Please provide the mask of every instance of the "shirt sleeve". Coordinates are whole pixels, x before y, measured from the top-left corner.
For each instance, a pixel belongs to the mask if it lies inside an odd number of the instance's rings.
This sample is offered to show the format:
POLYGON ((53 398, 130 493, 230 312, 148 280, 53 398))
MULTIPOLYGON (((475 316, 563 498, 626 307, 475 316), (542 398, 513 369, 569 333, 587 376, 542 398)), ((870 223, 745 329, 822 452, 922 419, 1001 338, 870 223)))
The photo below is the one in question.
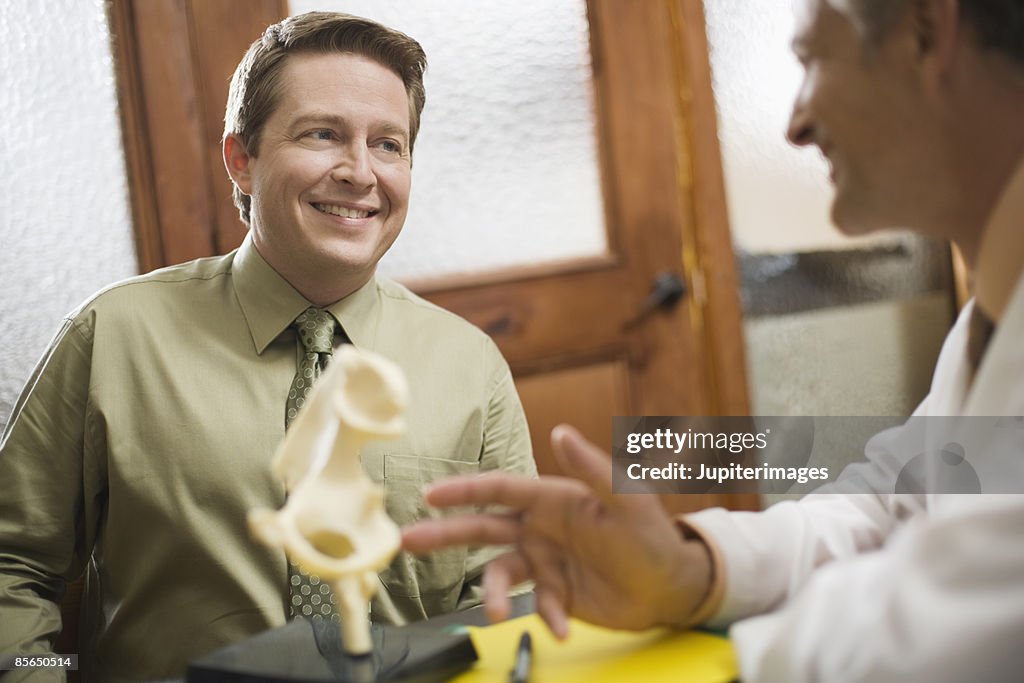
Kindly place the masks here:
MULTIPOLYGON (((497 348, 492 346, 497 365, 484 424, 484 436, 480 464, 480 472, 500 470, 536 478, 537 474, 526 418, 509 369, 497 348)), ((504 548, 471 548, 466 555, 465 579, 458 603, 458 610, 466 609, 480 604, 483 598, 482 577, 485 563, 504 552, 504 548)), ((528 585, 513 593, 527 592, 533 588, 528 585)))
POLYGON ((94 532, 98 515, 94 499, 88 500, 83 483, 92 333, 86 322, 66 320, 33 372, 15 406, 0 443, 0 615, 0 654, 49 653, 62 625, 58 603, 67 582, 79 576, 92 549, 94 532))

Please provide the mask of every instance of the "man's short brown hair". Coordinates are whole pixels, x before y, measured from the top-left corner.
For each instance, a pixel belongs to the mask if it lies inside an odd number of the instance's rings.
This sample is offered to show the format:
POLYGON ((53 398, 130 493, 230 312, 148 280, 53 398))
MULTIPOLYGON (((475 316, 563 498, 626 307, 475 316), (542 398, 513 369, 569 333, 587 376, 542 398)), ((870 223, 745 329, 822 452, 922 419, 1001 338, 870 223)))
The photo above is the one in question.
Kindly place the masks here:
MULTIPOLYGON (((282 87, 281 76, 288 55, 303 53, 350 53, 368 58, 391 70, 402 79, 409 99, 410 153, 417 136, 421 113, 425 103, 423 77, 426 67, 425 53, 418 42, 405 34, 364 18, 336 12, 310 12, 289 18, 270 26, 249 48, 233 74, 230 86, 225 116, 224 137, 234 134, 240 136, 249 155, 257 156, 262 130, 279 102, 282 87)), ((233 198, 243 221, 249 225, 251 200, 236 186, 233 191, 233 198)))

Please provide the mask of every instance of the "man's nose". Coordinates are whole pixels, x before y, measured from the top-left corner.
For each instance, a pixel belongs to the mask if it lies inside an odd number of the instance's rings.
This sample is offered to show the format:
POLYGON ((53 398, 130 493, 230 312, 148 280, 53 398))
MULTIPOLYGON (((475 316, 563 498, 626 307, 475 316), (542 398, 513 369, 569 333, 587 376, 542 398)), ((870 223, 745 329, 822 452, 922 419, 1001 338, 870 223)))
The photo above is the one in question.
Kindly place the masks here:
POLYGON ((372 160, 369 149, 363 144, 354 143, 346 146, 339 152, 339 156, 331 171, 332 179, 338 182, 347 184, 358 190, 364 190, 376 184, 376 177, 373 171, 372 160))

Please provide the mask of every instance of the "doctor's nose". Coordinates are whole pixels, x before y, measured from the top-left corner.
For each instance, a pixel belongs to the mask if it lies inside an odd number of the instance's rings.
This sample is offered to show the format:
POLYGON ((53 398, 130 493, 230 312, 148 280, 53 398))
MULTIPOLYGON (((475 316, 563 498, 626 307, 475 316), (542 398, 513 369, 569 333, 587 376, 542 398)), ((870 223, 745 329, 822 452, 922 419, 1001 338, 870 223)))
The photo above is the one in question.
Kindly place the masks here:
POLYGON ((801 89, 794 102, 787 126, 786 135, 787 140, 795 146, 802 147, 813 143, 815 127, 814 121, 805 99, 803 89, 801 89))

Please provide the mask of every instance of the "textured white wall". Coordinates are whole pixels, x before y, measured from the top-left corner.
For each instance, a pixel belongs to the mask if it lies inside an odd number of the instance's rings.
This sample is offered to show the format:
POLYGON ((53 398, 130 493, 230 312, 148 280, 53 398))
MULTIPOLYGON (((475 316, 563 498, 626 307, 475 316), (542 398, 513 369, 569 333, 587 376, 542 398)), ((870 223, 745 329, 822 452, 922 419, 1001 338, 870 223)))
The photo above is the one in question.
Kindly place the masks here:
POLYGON ((104 284, 135 274, 135 260, 107 23, 102 0, 5 0, 0 5, 0 71, 3 75, 0 102, 0 286, 0 426, 6 423, 18 392, 59 325, 63 315, 104 284))
POLYGON ((602 253, 607 247, 594 124, 588 25, 583 0, 372 0, 290 0, 292 14, 315 10, 342 11, 370 18, 407 33, 422 43, 428 57, 427 102, 416 147, 410 213, 402 235, 381 263, 381 272, 396 277, 420 277, 466 272, 602 253))

